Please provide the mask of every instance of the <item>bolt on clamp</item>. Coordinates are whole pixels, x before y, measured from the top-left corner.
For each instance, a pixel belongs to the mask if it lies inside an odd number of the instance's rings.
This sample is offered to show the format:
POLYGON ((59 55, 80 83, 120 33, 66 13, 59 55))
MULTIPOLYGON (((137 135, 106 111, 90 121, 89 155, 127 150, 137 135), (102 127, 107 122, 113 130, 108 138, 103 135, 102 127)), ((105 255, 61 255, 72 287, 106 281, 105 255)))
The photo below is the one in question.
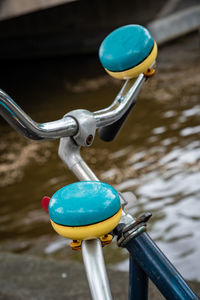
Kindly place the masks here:
POLYGON ((155 73, 155 69, 154 68, 150 68, 144 72, 145 77, 150 77, 154 75, 155 73))

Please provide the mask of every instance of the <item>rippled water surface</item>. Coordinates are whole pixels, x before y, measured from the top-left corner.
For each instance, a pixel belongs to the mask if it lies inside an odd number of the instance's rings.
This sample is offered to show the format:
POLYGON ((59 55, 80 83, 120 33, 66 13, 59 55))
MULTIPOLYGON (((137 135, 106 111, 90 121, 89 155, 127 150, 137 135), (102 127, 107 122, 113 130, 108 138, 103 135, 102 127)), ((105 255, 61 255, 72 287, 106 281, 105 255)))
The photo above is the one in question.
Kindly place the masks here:
MULTIPOLYGON (((149 233, 187 279, 200 279, 200 122, 200 74, 199 39, 196 35, 179 41, 160 50, 157 75, 148 82, 140 95, 135 109, 117 139, 111 144, 103 143, 97 138, 92 147, 83 151, 83 155, 92 168, 102 180, 114 185, 119 191, 133 191, 137 198, 131 199, 127 209, 136 216, 147 210, 154 213, 149 225, 149 233)), ((41 207, 41 198, 45 195, 51 195, 59 188, 76 180, 64 166, 57 156, 58 141, 39 142, 29 141, 22 137, 1 120, 0 165, 1 206, 0 215, 0 251, 29 253, 42 256, 53 256, 59 259, 80 259, 80 254, 72 252, 67 241, 57 236, 51 228, 47 216, 41 207)), ((8 92, 33 119, 39 122, 49 121, 62 117, 67 111, 78 108, 85 108, 93 111, 108 106, 120 88, 121 82, 115 81, 107 77, 101 68, 96 57, 81 57, 60 60, 11 63, 3 66, 4 75, 1 79, 1 87, 8 92)), ((128 266, 127 254, 125 250, 118 250, 114 243, 110 248, 105 249, 106 260, 122 270, 127 270, 128 266)))

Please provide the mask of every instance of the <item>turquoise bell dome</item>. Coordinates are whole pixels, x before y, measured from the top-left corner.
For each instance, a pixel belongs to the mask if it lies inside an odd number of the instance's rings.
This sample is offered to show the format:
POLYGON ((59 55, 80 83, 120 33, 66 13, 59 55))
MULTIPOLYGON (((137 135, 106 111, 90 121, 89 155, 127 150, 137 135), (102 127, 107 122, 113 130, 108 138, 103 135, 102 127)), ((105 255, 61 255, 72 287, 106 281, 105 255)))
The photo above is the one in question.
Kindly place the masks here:
POLYGON ((119 72, 127 70, 133 68, 139 64, 148 57, 152 50, 154 45, 154 41, 149 31, 145 27, 138 25, 129 25, 123 26, 117 29, 112 32, 105 38, 100 46, 99 51, 99 58, 104 68, 112 72, 119 72))
POLYGON ((51 198, 49 204, 49 216, 52 221, 60 225, 69 226, 84 226, 94 224, 105 220, 111 217, 119 211, 121 207, 120 199, 117 191, 111 186, 106 183, 95 181, 84 181, 82 182, 77 182, 66 186, 58 190, 51 198))

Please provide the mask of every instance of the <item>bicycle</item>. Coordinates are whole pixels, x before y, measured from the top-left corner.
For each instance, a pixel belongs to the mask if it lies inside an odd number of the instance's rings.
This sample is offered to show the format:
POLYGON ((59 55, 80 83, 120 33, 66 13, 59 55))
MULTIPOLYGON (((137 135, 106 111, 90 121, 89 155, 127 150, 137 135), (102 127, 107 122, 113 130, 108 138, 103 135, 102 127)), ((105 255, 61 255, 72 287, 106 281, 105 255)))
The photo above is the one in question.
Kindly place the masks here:
POLYGON ((117 237, 118 246, 126 248, 130 254, 130 270, 129 299, 139 299, 144 300, 148 298, 148 277, 152 280, 166 299, 199 299, 194 293, 173 266, 155 244, 146 232, 147 223, 151 216, 149 212, 135 218, 125 212, 127 202, 126 195, 118 192, 109 185, 100 181, 82 158, 80 154, 80 148, 91 146, 97 129, 101 139, 105 141, 112 141, 116 136, 136 102, 136 98, 146 80, 154 74, 154 65, 157 53, 157 46, 147 29, 138 25, 128 25, 115 30, 102 42, 99 54, 102 65, 111 76, 127 80, 112 104, 107 108, 92 113, 85 110, 76 110, 66 114, 61 120, 39 124, 34 121, 4 92, 0 91, 1 114, 14 129, 29 139, 38 140, 55 139, 60 138, 59 155, 62 160, 80 181, 59 189, 51 198, 43 197, 43 206, 49 214, 52 226, 60 235, 72 239, 71 246, 74 250, 81 250, 91 293, 93 299, 112 299, 102 252, 102 247, 112 242, 113 236, 117 237))

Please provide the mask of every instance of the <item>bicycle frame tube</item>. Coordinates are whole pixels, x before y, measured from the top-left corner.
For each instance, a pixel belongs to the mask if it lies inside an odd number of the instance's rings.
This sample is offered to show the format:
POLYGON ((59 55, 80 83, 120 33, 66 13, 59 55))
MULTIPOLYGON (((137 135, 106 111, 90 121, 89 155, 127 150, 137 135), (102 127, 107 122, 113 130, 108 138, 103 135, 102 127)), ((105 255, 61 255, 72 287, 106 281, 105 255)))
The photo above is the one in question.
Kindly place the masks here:
POLYGON ((133 239, 127 243, 126 248, 130 252, 132 264, 130 270, 132 272, 136 272, 136 274, 130 276, 130 280, 136 279, 138 280, 134 283, 135 289, 138 291, 133 290, 132 282, 130 282, 131 287, 129 290, 129 299, 140 300, 147 300, 145 293, 141 290, 146 287, 146 278, 140 274, 145 273, 150 278, 160 291, 166 299, 171 300, 171 299, 182 300, 199 300, 198 296, 194 293, 175 268, 169 261, 162 252, 155 244, 151 239, 147 233, 144 233, 139 236, 133 239))

